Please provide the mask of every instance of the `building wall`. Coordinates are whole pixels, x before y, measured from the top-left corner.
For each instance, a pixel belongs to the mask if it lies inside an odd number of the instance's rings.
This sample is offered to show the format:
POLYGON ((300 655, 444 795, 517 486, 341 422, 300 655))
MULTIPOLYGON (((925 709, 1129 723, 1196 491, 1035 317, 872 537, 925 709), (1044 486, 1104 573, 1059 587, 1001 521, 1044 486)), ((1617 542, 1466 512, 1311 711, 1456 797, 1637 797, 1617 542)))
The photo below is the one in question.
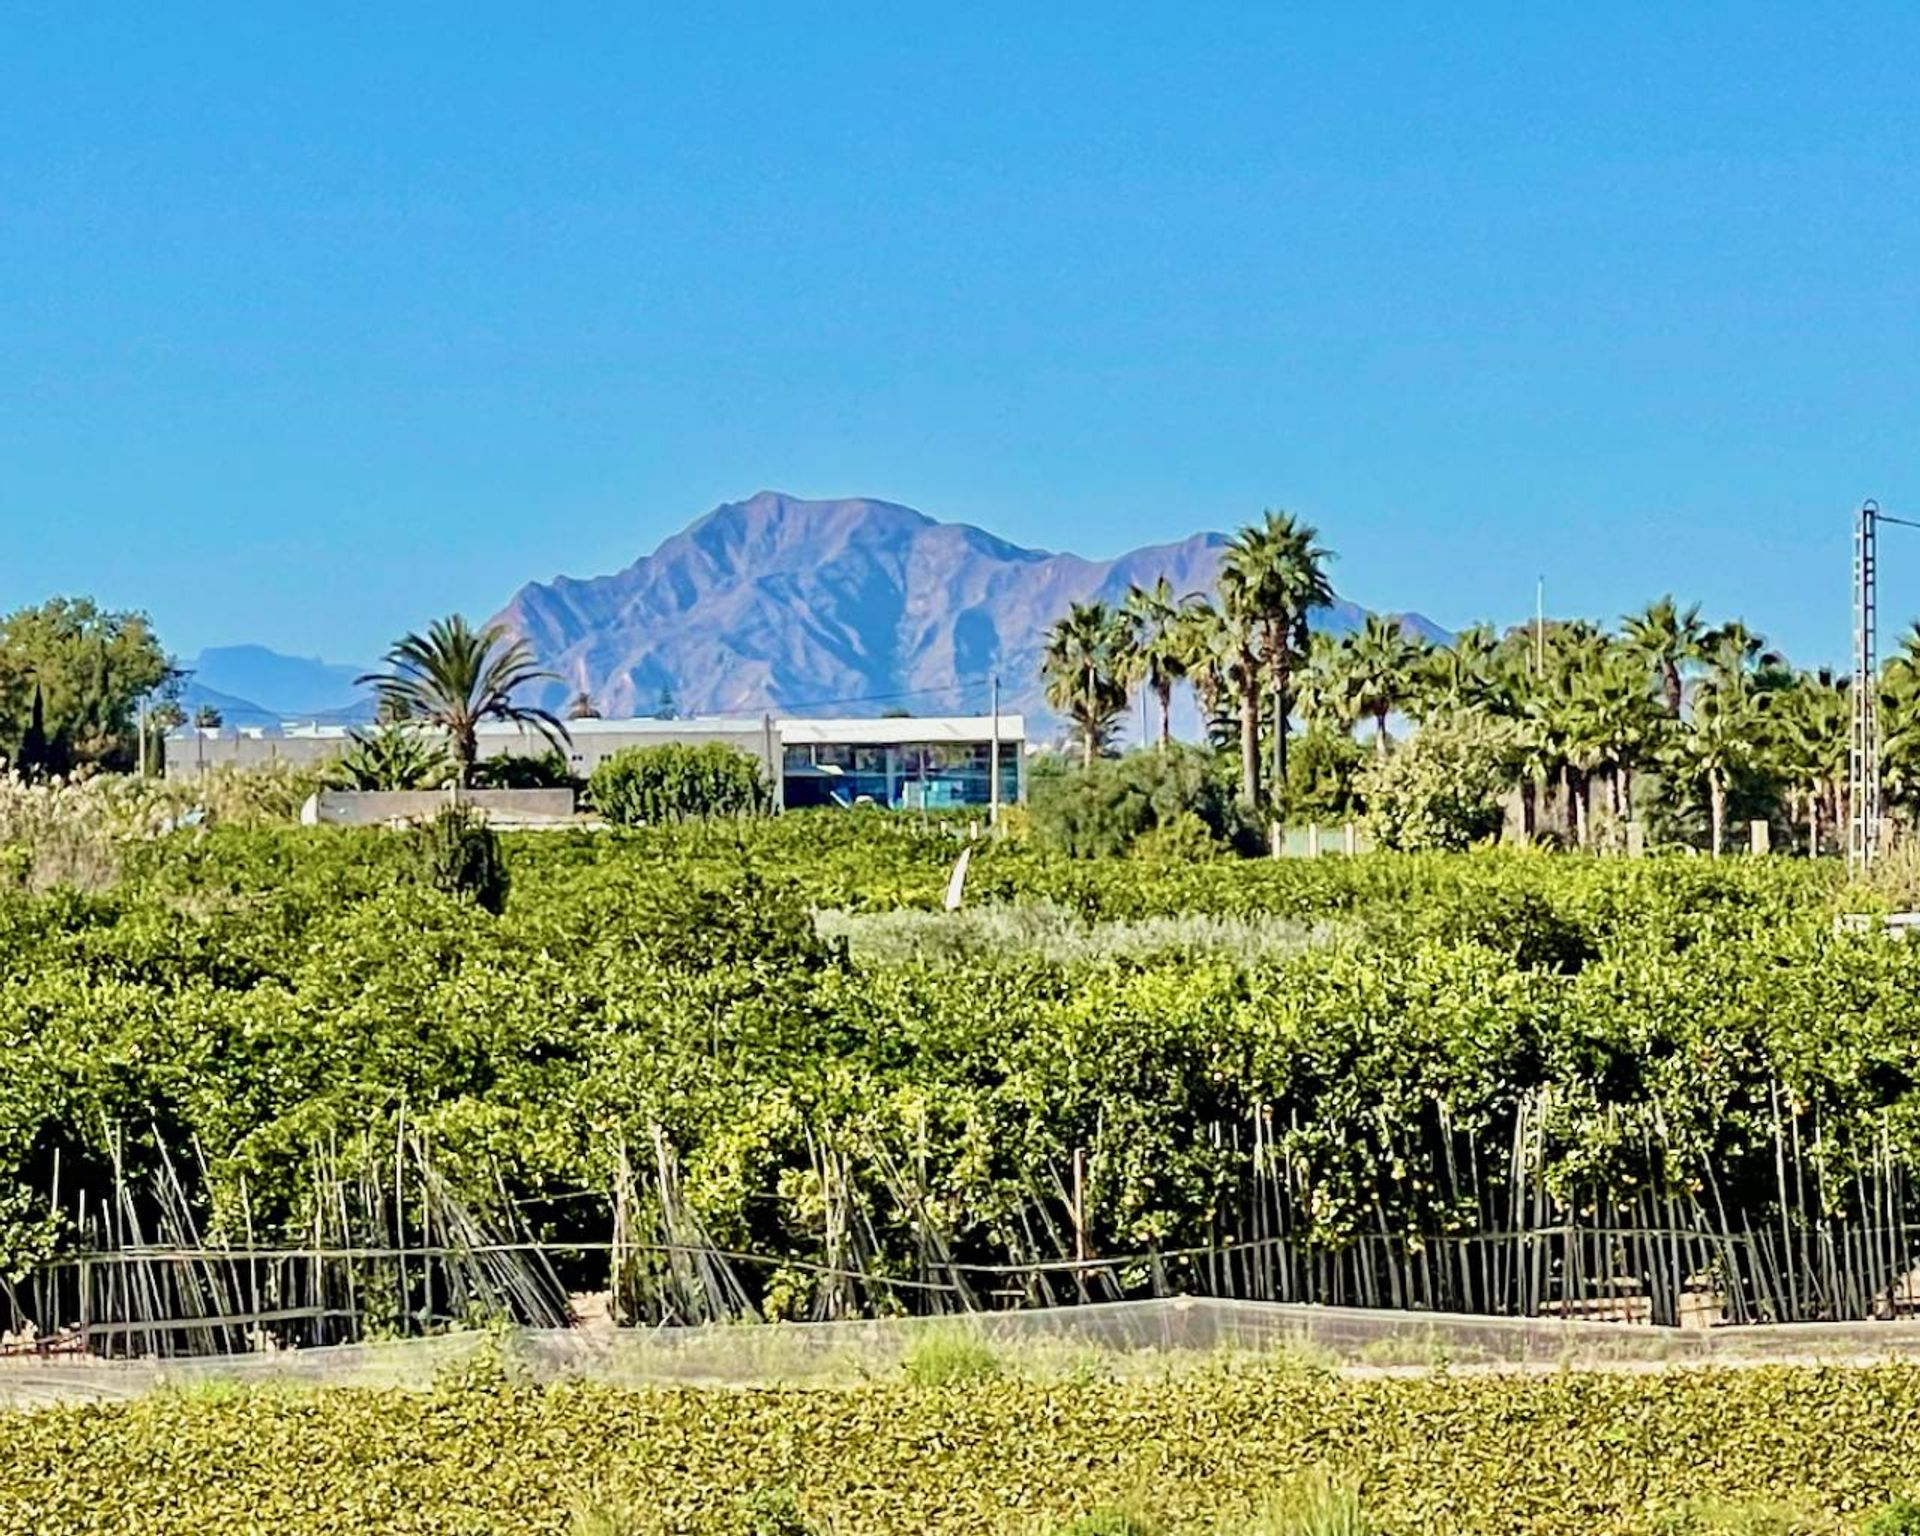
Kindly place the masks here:
MULTIPOLYGON (((569 766, 576 777, 586 779, 602 759, 628 748, 668 744, 724 744, 755 758, 774 785, 782 807, 870 802, 896 808, 988 805, 992 737, 999 732, 1002 804, 1024 800, 1024 720, 1013 714, 998 719, 963 717, 825 720, 821 719, 597 720, 570 722, 569 766)), ((281 734, 183 730, 166 739, 165 770, 167 778, 190 781, 217 763, 246 768, 277 762, 308 766, 335 760, 353 748, 352 733, 340 727, 307 727, 281 734)), ((543 756, 553 749, 539 732, 510 725, 490 724, 478 731, 480 756, 543 756)))

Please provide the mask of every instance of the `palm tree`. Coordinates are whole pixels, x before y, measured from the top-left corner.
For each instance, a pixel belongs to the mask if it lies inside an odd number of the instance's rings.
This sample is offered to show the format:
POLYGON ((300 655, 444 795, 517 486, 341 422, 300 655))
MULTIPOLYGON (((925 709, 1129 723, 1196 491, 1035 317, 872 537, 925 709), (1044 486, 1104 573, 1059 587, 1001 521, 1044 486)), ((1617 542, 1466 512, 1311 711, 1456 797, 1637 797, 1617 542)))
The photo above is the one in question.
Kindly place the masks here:
POLYGON ((477 751, 477 726, 485 719, 499 720, 535 728, 557 752, 571 742, 566 726, 547 709, 515 703, 515 694, 532 684, 561 679, 536 665, 526 640, 513 637, 501 623, 476 630, 459 614, 432 622, 425 635, 408 634, 386 653, 387 672, 365 674, 355 681, 375 688, 384 721, 408 720, 431 724, 446 733, 459 785, 469 785, 477 751))
POLYGON ((1677 744, 1680 761, 1693 777, 1705 783, 1708 792, 1711 854, 1717 859, 1723 852, 1727 797, 1733 774, 1755 757, 1761 725, 1753 695, 1718 681, 1711 681, 1697 690, 1690 719, 1677 744))
POLYGON ((1417 687, 1409 701, 1421 718, 1480 710, 1498 710, 1500 684, 1497 665, 1497 643, 1490 626, 1478 623, 1457 633, 1451 644, 1428 647, 1417 687))
POLYGON ((1228 543, 1220 573, 1220 589, 1233 628, 1240 667, 1242 786, 1244 798, 1252 805, 1260 800, 1259 693, 1263 676, 1271 697, 1275 735, 1273 765, 1276 795, 1285 782, 1291 673, 1307 652, 1309 614, 1332 603, 1332 590, 1324 568, 1332 553, 1318 544, 1318 531, 1284 512, 1268 511, 1260 524, 1244 528, 1228 543))
POLYGON ((1158 708, 1158 745, 1164 752, 1171 744, 1170 714, 1174 684, 1187 675, 1187 638, 1181 629, 1182 612, 1201 599, 1198 593, 1177 598, 1169 580, 1162 575, 1151 588, 1131 585, 1124 611, 1135 632, 1130 658, 1138 678, 1153 692, 1158 708))
POLYGON ((1295 688, 1295 706, 1311 727, 1349 735, 1359 713, 1345 638, 1324 632, 1312 634, 1304 665, 1297 674, 1295 688))
POLYGON ((1424 639, 1409 635, 1399 620, 1369 613, 1361 630, 1349 635, 1340 647, 1355 705, 1374 720, 1376 752, 1384 757, 1389 745, 1387 716, 1409 702, 1417 693, 1428 647, 1424 639))
POLYGON ((1055 622, 1048 634, 1042 665, 1048 701, 1073 723, 1082 745, 1083 766, 1089 768, 1110 740, 1115 721, 1127 706, 1126 672, 1130 630, 1124 615, 1100 600, 1072 604, 1068 614, 1055 622))
POLYGON ((1643 656, 1636 648, 1605 641, 1600 648, 1583 657, 1572 674, 1571 706, 1575 737, 1590 771, 1605 769, 1608 774, 1610 810, 1616 821, 1633 820, 1633 777, 1638 768, 1655 753, 1666 719, 1647 684, 1643 656))
MULTIPOLYGON (((1793 687, 1778 695, 1779 707, 1773 714, 1774 738, 1782 773, 1799 797, 1806 821, 1809 858, 1820 852, 1823 804, 1829 811, 1828 825, 1839 826, 1841 788, 1846 776, 1850 741, 1850 719, 1846 689, 1825 670, 1799 677, 1793 687)), ((1898 730, 1889 732, 1896 759, 1905 755, 1898 730)))
POLYGON ((1710 630, 1704 641, 1702 653, 1712 678, 1719 685, 1757 686, 1761 688, 1778 687, 1791 680, 1784 673, 1784 659, 1778 652, 1768 649, 1763 636, 1751 630, 1742 621, 1734 620, 1710 630))
POLYGON ((1622 639, 1630 653, 1651 669, 1658 681, 1669 716, 1680 717, 1684 694, 1683 668, 1702 660, 1708 632, 1700 617, 1698 603, 1681 610, 1670 594, 1649 603, 1642 611, 1623 618, 1622 639))
POLYGON ((1203 597, 1182 608, 1175 629, 1183 670, 1203 714, 1209 739, 1222 744, 1237 727, 1229 722, 1225 706, 1229 695, 1235 693, 1231 659, 1232 641, 1229 626, 1221 612, 1203 597))

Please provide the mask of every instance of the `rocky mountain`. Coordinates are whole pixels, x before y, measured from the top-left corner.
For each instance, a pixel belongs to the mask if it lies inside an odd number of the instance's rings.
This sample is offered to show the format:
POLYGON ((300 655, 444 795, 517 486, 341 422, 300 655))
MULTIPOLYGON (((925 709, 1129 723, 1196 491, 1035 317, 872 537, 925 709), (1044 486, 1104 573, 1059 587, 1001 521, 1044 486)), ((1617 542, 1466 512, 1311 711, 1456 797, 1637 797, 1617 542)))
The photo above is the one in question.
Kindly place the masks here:
MULTIPOLYGON (((545 701, 555 705, 584 689, 605 715, 653 713, 666 693, 683 713, 756 714, 762 711, 874 714, 893 707, 919 714, 983 711, 991 675, 1001 677, 1003 708, 1045 717, 1039 670, 1046 629, 1074 601, 1097 597, 1118 603, 1133 583, 1150 584, 1163 574, 1182 592, 1211 588, 1226 537, 1209 532, 1102 561, 1017 546, 971 525, 943 523, 905 506, 871 499, 805 500, 765 490, 745 501, 721 505, 618 574, 582 579, 563 577, 522 587, 497 617, 528 639, 543 662, 566 679, 545 701)), ((1319 616, 1321 626, 1338 632, 1358 626, 1365 611, 1345 601, 1319 616)), ((1415 614, 1405 621, 1436 637, 1443 632, 1415 614)))

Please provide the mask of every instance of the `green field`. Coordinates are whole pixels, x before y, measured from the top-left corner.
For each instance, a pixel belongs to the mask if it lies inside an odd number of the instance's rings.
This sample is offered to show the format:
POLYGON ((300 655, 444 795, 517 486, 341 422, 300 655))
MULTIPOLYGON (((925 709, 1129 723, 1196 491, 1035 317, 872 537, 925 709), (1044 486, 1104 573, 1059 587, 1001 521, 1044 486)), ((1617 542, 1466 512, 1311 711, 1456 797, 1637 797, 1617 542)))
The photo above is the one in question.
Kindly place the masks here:
POLYGON ((354 1392, 167 1395, 124 1406, 46 1411, 10 1421, 0 1436, 0 1530, 182 1535, 212 1532, 572 1533, 577 1536, 659 1533, 1059 1536, 1067 1530, 1317 1536, 1356 1532, 1555 1536, 1754 1536, 1856 1532, 1900 1492, 1919 1486, 1920 1370, 1904 1367, 1352 1380, 1308 1370, 1256 1366, 1156 1381, 985 1379, 930 1386, 880 1384, 851 1390, 625 1391, 581 1384, 538 1388, 476 1377, 424 1394, 354 1392), (1353 1496, 1365 1524, 1308 1523, 1293 1516, 1316 1485, 1353 1496), (1138 1523, 1072 1526, 1074 1519, 1123 1510, 1138 1523))

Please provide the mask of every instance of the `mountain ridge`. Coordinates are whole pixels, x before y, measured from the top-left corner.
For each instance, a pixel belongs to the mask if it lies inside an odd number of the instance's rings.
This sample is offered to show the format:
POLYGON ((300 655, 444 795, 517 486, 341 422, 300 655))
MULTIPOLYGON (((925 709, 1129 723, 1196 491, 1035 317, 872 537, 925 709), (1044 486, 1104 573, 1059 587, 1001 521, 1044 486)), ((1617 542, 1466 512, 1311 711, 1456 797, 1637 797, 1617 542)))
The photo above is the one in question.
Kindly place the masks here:
MULTIPOLYGON (((1076 600, 1122 601, 1129 587, 1167 576, 1178 592, 1210 590, 1227 537, 1211 530, 1102 559, 1021 546, 971 524, 942 522, 903 504, 867 497, 814 500, 764 490, 741 501, 722 503, 616 573, 524 583, 496 615, 564 680, 544 691, 549 706, 585 690, 604 714, 651 713, 666 691, 685 712, 719 714, 918 700, 917 714, 984 710, 989 675, 1000 675, 1002 707, 1049 720, 1038 672, 1047 627, 1076 600)), ((1359 626, 1366 611, 1342 599, 1316 618, 1316 627, 1340 633, 1359 626)), ((1446 633, 1416 613, 1402 620, 1432 637, 1446 633)))

